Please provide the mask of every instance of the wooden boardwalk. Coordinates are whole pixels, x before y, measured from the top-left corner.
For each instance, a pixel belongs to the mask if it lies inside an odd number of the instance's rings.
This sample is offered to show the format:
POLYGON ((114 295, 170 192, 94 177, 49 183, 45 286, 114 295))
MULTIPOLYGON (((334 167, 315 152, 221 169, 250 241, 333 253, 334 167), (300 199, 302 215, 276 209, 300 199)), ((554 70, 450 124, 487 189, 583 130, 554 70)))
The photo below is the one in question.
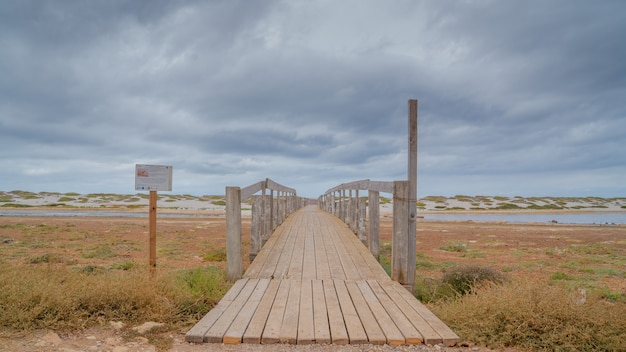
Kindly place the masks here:
POLYGON ((402 286, 391 280, 376 260, 342 221, 314 206, 308 206, 291 215, 273 234, 246 272, 243 279, 238 280, 218 304, 186 334, 187 342, 238 343, 266 344, 273 343, 306 344, 316 343, 351 344, 438 344, 453 345, 459 340, 458 336, 402 286))

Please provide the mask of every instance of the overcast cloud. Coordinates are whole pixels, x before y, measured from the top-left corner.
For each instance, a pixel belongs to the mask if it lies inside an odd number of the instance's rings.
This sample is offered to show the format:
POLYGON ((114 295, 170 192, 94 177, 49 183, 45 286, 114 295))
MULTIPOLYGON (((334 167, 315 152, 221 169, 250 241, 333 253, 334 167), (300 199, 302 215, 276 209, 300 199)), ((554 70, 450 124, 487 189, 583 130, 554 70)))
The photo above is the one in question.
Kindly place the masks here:
POLYGON ((360 179, 393 180, 407 178, 407 99, 419 99, 418 195, 586 196, 625 197, 626 188, 626 2, 619 0, 415 1, 333 0, 305 1, 164 1, 4 0, 0 4, 0 189, 92 193, 134 193, 134 164, 174 165, 173 193, 224 194, 224 186, 245 186, 268 177, 313 198, 338 184, 360 179))

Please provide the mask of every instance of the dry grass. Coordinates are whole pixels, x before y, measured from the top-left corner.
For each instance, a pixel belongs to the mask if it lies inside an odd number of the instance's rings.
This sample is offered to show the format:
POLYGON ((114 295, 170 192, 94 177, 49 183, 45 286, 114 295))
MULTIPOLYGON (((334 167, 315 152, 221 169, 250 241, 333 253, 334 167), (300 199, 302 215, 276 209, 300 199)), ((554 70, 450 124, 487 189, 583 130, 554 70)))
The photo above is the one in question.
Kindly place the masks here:
POLYGON ((605 299, 599 294, 585 294, 581 291, 568 289, 563 286, 538 279, 517 279, 498 284, 490 283, 473 288, 472 293, 453 300, 443 300, 431 305, 431 309, 461 336, 480 344, 485 344, 493 348, 512 347, 523 348, 535 351, 626 351, 626 303, 622 300, 613 301, 605 299))
POLYGON ((55 264, 21 267, 5 263, 0 266, 0 326, 14 330, 24 330, 44 328, 63 330, 75 330, 119 320, 132 323, 150 321, 166 322, 171 328, 193 324, 205 314, 221 298, 228 288, 222 271, 214 268, 204 268, 171 272, 151 278, 150 274, 144 270, 112 271, 100 271, 90 274, 63 265, 55 264))

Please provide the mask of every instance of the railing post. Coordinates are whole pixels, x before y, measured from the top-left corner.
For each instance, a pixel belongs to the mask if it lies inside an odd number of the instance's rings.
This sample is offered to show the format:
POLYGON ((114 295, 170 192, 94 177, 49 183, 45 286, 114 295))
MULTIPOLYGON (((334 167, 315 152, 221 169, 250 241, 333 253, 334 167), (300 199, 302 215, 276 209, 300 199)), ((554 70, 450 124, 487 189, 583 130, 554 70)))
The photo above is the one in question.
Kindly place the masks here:
POLYGON ((391 278, 399 283, 412 292, 414 287, 415 263, 416 258, 415 245, 411 246, 411 242, 415 243, 415 232, 411 236, 410 229, 410 223, 415 221, 415 219, 411 220, 409 216, 410 202, 410 188, 409 181, 394 181, 393 210, 392 256, 392 274, 391 278))
POLYGON ((251 214, 251 235, 250 250, 249 259, 251 263, 255 258, 259 252, 262 246, 261 242, 262 236, 262 230, 264 226, 263 219, 263 214, 264 209, 262 205, 262 196, 260 197, 255 197, 253 200, 251 214))
POLYGON ((241 228, 241 189, 238 187, 226 187, 226 219, 227 261, 227 277, 229 281, 234 282, 242 277, 242 261, 241 228))
POLYGON ((369 225, 368 247, 372 255, 378 260, 379 260, 380 247, 379 240, 380 225, 379 224, 380 219, 379 208, 379 191, 368 191, 368 195, 369 211, 368 209, 369 225))
MULTIPOLYGON (((273 232, 277 227, 277 204, 276 197, 274 197, 274 190, 271 190, 270 196, 271 212, 271 232, 273 232)), ((275 193, 278 194, 278 192, 275 193)))
POLYGON ((364 199, 359 199, 358 202, 358 237, 361 242, 365 245, 367 245, 366 228, 366 205, 367 201, 364 199))

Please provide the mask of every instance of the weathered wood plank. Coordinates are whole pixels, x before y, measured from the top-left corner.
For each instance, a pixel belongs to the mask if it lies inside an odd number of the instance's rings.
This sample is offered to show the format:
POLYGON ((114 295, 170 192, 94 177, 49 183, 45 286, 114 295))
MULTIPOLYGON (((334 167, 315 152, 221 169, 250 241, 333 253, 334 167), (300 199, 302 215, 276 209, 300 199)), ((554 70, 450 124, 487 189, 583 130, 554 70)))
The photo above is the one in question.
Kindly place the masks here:
POLYGON ((315 218, 311 216, 307 216, 307 222, 305 223, 304 240, 303 265, 302 272, 302 280, 312 280, 317 278, 316 261, 316 255, 317 249, 315 245, 314 230, 315 226, 319 226, 315 218))
POLYGON ((185 340, 188 342, 197 343, 205 342, 203 340, 206 333, 215 323, 224 312, 232 303, 237 297, 247 282, 247 279, 242 279, 237 281, 215 307, 208 313, 191 329, 186 334, 185 340))
POLYGON ((282 325, 279 337, 281 343, 297 344, 298 323, 300 308, 300 294, 302 282, 299 280, 290 280, 291 284, 289 292, 282 325))
POLYGON ((399 285, 396 285, 395 288, 400 294, 423 319, 441 336, 442 342, 445 346, 452 346, 459 341, 459 337, 444 323, 437 317, 425 306, 418 300, 413 297, 408 291, 401 289, 399 285))
POLYGON ((366 281, 357 281, 356 284, 368 305, 376 321, 382 330, 386 339, 386 343, 390 345, 401 345, 405 344, 405 337, 396 325, 394 321, 387 312, 366 281))
POLYGON ((315 332, 313 298, 312 280, 303 279, 301 286, 300 299, 300 308, 298 320, 297 344, 310 344, 315 342, 315 332))
POLYGON ((366 332, 368 339, 371 344, 385 344, 387 340, 385 335, 375 318, 360 290, 355 281, 346 281, 345 284, 363 326, 366 332))
POLYGON ((346 247, 344 241, 346 236, 355 236, 345 226, 342 228, 329 228, 329 232, 334 235, 336 239, 333 243, 342 266, 347 280, 357 280, 361 279, 361 274, 359 269, 355 264, 346 247))
POLYGON ((290 288, 291 284, 291 280, 281 280, 279 288, 274 300, 274 302, 270 311, 265 328, 262 335, 261 342, 264 344, 278 343, 280 340, 280 333, 281 329, 290 288))
MULTIPOLYGON (((341 345, 349 343, 349 337, 345 321, 345 313, 342 314, 342 310, 340 304, 333 280, 324 280, 323 283, 325 302, 327 309, 328 319, 331 338, 333 344, 341 345)), ((353 315, 357 315, 355 311, 353 315)), ((364 330, 362 335, 365 335, 364 330)))
POLYGON ((433 345, 442 343, 442 338, 413 307, 411 302, 418 300, 410 294, 406 289, 396 282, 389 281, 380 285, 384 290, 418 331, 423 338, 424 343, 433 345))
POLYGON ((224 335, 223 340, 224 343, 237 344, 241 343, 244 334, 253 316, 257 309, 266 290, 269 285, 270 279, 253 279, 257 281, 256 287, 239 313, 224 335))
MULTIPOLYGON (((391 299, 381 286, 377 280, 367 280, 367 282, 372 291, 376 296, 379 302, 389 315, 404 337, 406 344, 420 344, 423 342, 423 338, 419 332, 407 318, 400 307, 391 299)), ((387 325, 381 322, 381 326, 385 326, 387 325)))
POLYGON ((238 296, 229 306, 211 328, 207 332, 204 338, 204 342, 208 342, 219 343, 223 342, 223 337, 227 330, 235 319, 236 319, 237 315, 245 304, 259 281, 256 278, 251 280, 248 280, 238 296))
POLYGON ((342 313, 349 339, 351 344, 363 344, 368 342, 368 336, 362 323, 346 285, 345 281, 335 280, 333 282, 342 313))
POLYGON ((324 291, 323 280, 312 280, 312 296, 313 310, 314 332, 314 338, 316 343, 331 343, 331 336, 329 323, 328 310, 324 291))
POLYGON ((298 221, 294 221, 291 225, 289 231, 285 236, 285 241, 280 242, 283 244, 281 249, 276 255, 276 259, 273 270, 264 271, 262 275, 268 275, 270 271, 273 272, 270 276, 272 276, 277 279, 286 279, 290 261, 292 257, 295 244, 296 237, 293 230, 295 227, 300 225, 298 221))
MULTIPOLYGON (((249 278, 260 278, 260 274, 266 266, 271 268, 277 264, 268 263, 270 257, 274 256, 277 251, 280 255, 280 249, 287 237, 282 235, 289 227, 278 227, 275 232, 274 235, 269 238, 265 245, 263 250, 259 252, 255 259, 250 265, 243 276, 249 278)), ((271 275, 270 273, 267 277, 268 279, 271 275)))
POLYGON ((293 229, 293 233, 292 236, 295 236, 295 242, 292 253, 287 274, 287 279, 301 280, 303 271, 304 247, 304 236, 306 229, 304 222, 304 218, 300 216, 300 219, 303 223, 303 225, 297 228, 293 229))
POLYGON ((263 332, 268 319, 269 314, 280 285, 280 280, 269 280, 269 284, 250 322, 248 327, 244 333, 243 338, 243 343, 251 343, 260 344, 263 332))
POLYGON ((313 230, 313 232, 315 251, 316 277, 317 279, 324 280, 331 279, 331 270, 329 264, 328 254, 325 247, 323 235, 321 229, 321 224, 318 220, 317 225, 313 230))
POLYGON ((328 223, 325 218, 322 224, 323 227, 321 232, 323 240, 324 248, 328 262, 328 265, 330 270, 331 278, 334 279, 345 280, 346 277, 338 254, 334 244, 334 240, 332 232, 328 227, 328 223))

